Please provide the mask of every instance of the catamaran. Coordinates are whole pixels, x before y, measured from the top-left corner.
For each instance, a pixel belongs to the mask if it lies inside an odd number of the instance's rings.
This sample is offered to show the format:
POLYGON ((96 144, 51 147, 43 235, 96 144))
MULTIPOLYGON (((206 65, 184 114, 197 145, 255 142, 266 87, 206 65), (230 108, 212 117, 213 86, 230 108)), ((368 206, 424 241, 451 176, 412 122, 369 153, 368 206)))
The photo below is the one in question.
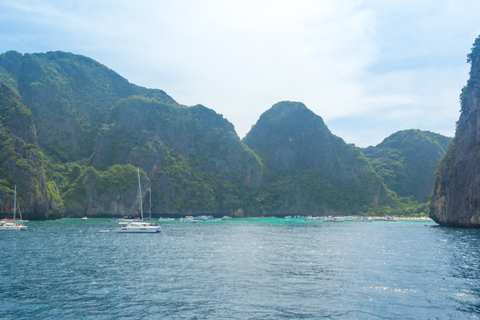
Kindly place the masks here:
POLYGON ((142 194, 140 180, 139 168, 137 167, 138 178, 139 188, 139 193, 141 213, 141 221, 135 221, 127 223, 120 221, 121 227, 116 230, 116 232, 121 233, 160 233, 162 228, 158 225, 153 225, 149 223, 143 221, 143 211, 142 194))
POLYGON ((27 230, 27 226, 25 226, 24 227, 22 219, 18 224, 15 219, 16 217, 16 186, 15 184, 14 203, 14 210, 13 221, 8 220, 4 220, 0 221, 0 231, 25 231, 27 230))

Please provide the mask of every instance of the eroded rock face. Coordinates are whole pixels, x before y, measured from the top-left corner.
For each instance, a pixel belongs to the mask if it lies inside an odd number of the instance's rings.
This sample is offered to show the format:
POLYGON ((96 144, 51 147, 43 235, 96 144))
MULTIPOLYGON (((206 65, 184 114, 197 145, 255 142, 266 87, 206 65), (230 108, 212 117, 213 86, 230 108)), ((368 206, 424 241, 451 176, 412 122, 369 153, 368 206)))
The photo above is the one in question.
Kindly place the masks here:
POLYGON ((291 214, 295 212, 306 212, 319 215, 345 214, 357 210, 362 206, 375 205, 391 205, 394 200, 379 176, 375 172, 358 148, 347 144, 340 138, 332 134, 320 116, 316 115, 302 103, 298 102, 283 101, 276 104, 264 113, 243 141, 262 158, 267 168, 264 179, 268 188, 283 187, 275 189, 278 198, 272 197, 272 191, 265 192, 263 201, 265 207, 275 214, 291 214))
POLYGON ((468 56, 468 60, 471 64, 470 78, 461 93, 461 114, 458 123, 455 137, 448 149, 445 156, 440 163, 437 169, 434 189, 431 201, 430 217, 441 225, 447 226, 480 228, 480 117, 480 81, 480 37, 475 40, 472 52, 468 56))
POLYGON ((17 184, 17 209, 23 213, 23 219, 51 219, 59 217, 63 206, 56 187, 54 183, 47 184, 44 173, 43 156, 38 146, 35 128, 30 111, 24 106, 16 92, 4 84, 0 82, 0 169, 0 175, 2 200, 3 213, 12 213, 13 193, 14 185, 17 184))
POLYGON ((443 157, 448 146, 452 138, 431 132, 413 129, 396 132, 383 140, 380 144, 363 149, 364 154, 376 171, 384 180, 389 189, 393 191, 398 195, 402 197, 411 197, 420 202, 428 202, 433 190, 434 182, 434 175, 439 162, 443 157))

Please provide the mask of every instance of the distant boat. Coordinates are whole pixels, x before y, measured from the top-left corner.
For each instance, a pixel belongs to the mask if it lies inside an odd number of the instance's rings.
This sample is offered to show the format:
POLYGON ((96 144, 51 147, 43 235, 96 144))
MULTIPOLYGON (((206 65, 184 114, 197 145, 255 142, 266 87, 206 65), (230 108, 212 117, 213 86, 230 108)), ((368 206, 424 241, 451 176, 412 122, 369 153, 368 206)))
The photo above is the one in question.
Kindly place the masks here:
POLYGON ((156 225, 151 224, 143 221, 143 209, 142 196, 140 180, 139 168, 137 168, 139 188, 139 193, 141 213, 141 220, 139 221, 127 222, 129 223, 123 222, 119 222, 122 226, 115 231, 118 233, 161 233, 161 227, 156 225))
POLYGON ((165 217, 161 217, 157 220, 166 221, 173 221, 176 219, 173 218, 165 217))
POLYGON ((124 216, 123 218, 119 219, 119 222, 138 222, 142 220, 143 219, 139 216, 124 216))
POLYGON ((193 220, 198 221, 204 221, 215 220, 217 219, 212 216, 209 216, 204 215, 200 216, 195 216, 193 219, 193 220))
POLYGON ((311 220, 320 221, 324 221, 326 220, 322 217, 314 216, 316 217, 312 216, 308 216, 304 218, 307 221, 313 221, 311 220))
POLYGON ((87 219, 87 217, 85 216, 81 218, 83 219, 82 220, 86 221, 87 219))
POLYGON ((394 218, 389 216, 385 216, 382 218, 375 218, 374 221, 396 221, 398 220, 394 218))
POLYGON ((18 220, 18 224, 17 222, 15 218, 16 218, 16 186, 15 184, 14 203, 14 211, 13 220, 4 220, 0 221, 0 231, 26 231, 28 226, 24 226, 22 220, 18 220))
POLYGON ((325 222, 342 222, 346 221, 345 218, 341 217, 327 217, 326 219, 325 217, 325 222))
POLYGON ((359 219, 358 220, 362 222, 373 222, 373 219, 365 216, 359 219))
POLYGON ((131 222, 126 225, 123 226, 116 230, 116 232, 123 233, 155 233, 159 232, 158 227, 150 224, 146 222, 131 222))
POLYGON ((193 218, 193 216, 185 216, 187 217, 182 217, 176 222, 179 223, 192 223, 198 221, 193 218))

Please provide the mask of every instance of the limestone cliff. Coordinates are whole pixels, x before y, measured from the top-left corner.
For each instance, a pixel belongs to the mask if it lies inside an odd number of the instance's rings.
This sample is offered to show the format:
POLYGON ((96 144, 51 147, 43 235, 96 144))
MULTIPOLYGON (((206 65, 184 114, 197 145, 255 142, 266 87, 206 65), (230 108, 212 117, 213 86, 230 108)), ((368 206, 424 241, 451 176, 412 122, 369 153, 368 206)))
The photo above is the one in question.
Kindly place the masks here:
MULTIPOLYGON (((89 216, 108 216, 131 215, 140 215, 140 198, 139 193, 137 169, 130 165, 116 165, 103 172, 95 170, 94 168, 90 167, 78 177, 64 196, 66 203, 66 207, 65 214, 72 217, 89 216)), ((150 183, 145 173, 141 170, 142 199, 144 203, 149 190, 150 183)), ((144 209, 146 214, 146 205, 144 209)))
POLYGON ((433 189, 435 171, 438 164, 441 159, 445 154, 446 148, 452 139, 438 134, 427 131, 414 130, 412 129, 397 132, 386 138, 382 142, 376 146, 363 149, 364 154, 376 171, 383 179, 388 188, 401 197, 411 197, 420 202, 428 202, 433 189))
POLYGON ((140 96, 136 96, 121 100, 112 110, 103 132, 99 137, 93 158, 93 165, 101 171, 115 164, 131 164, 144 170, 151 181, 152 201, 156 212, 165 214, 206 213, 230 214, 239 209, 245 210, 245 198, 248 190, 257 188, 260 184, 261 174, 261 167, 256 155, 243 144, 236 134, 232 124, 212 110, 200 105, 189 107, 167 104, 140 96))
POLYGON ((394 200, 380 178, 366 160, 359 149, 346 143, 340 138, 331 133, 320 116, 316 115, 300 102, 280 102, 264 113, 243 141, 262 158, 266 167, 262 192, 258 197, 263 210, 287 214, 303 213, 316 214, 341 214, 367 211, 367 206, 392 204, 394 200))
POLYGON ((111 108, 119 99, 134 95, 142 95, 150 97, 169 103, 177 103, 163 91, 143 88, 130 84, 127 80, 108 68, 89 58, 79 55, 63 52, 53 52, 29 54, 22 54, 12 51, 0 55, 0 78, 17 90, 21 97, 23 102, 30 110, 35 123, 39 144, 45 154, 63 162, 70 162, 90 157, 95 146, 93 142, 104 124, 111 108))
POLYGON ((55 184, 46 182, 43 164, 43 155, 38 146, 35 128, 30 111, 22 103, 15 90, 0 82, 0 189, 2 205, 4 210, 3 214, 10 216, 13 212, 13 193, 14 185, 17 184, 17 198, 18 208, 24 219, 43 219, 58 218, 62 212, 63 206, 55 184))
POLYGON ((158 214, 234 214, 251 216, 280 214, 397 213, 401 209, 395 197, 365 158, 360 149, 331 134, 321 118, 300 103, 282 102, 265 112, 243 142, 239 139, 232 124, 216 112, 201 105, 189 107, 179 104, 162 91, 135 86, 110 69, 87 57, 63 52, 26 54, 10 51, 0 55, 0 82, 3 90, 0 99, 2 114, 0 139, 0 198, 11 199, 13 183, 18 180, 20 205, 31 219, 45 219, 59 216, 63 207, 67 216, 136 214, 138 210, 138 188, 134 174, 137 166, 146 174, 142 180, 145 201, 151 197, 154 212, 158 214))
POLYGON ((472 51, 468 56, 467 62, 471 62, 470 78, 463 89, 460 97, 461 103, 461 112, 454 139, 448 148, 445 156, 440 163, 437 169, 433 194, 431 200, 430 217, 440 225, 462 227, 480 227, 480 81, 480 37, 475 40, 472 51))

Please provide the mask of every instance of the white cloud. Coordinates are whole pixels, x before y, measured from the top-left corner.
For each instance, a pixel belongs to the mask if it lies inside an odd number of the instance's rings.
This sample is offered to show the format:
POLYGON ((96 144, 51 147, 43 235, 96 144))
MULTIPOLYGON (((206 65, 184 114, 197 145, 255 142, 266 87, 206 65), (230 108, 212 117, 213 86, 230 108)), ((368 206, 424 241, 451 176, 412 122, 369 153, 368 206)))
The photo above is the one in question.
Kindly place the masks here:
POLYGON ((409 0, 388 1, 372 0, 288 0, 198 1, 189 0, 173 1, 94 1, 0 0, 0 51, 41 52, 53 50, 64 50, 89 56, 111 68, 135 84, 164 90, 180 103, 191 105, 200 103, 222 114, 234 124, 240 136, 244 136, 261 114, 276 102, 284 100, 301 101, 335 128, 334 132, 349 141, 364 145, 376 142, 372 134, 351 124, 350 119, 370 119, 370 130, 383 139, 392 128, 406 129, 427 122, 430 130, 452 135, 458 115, 458 95, 469 74, 465 57, 480 30, 476 13, 480 11, 480 2, 464 0, 419 1, 409 0), (347 119, 348 127, 335 127, 344 123, 341 119, 347 119))

